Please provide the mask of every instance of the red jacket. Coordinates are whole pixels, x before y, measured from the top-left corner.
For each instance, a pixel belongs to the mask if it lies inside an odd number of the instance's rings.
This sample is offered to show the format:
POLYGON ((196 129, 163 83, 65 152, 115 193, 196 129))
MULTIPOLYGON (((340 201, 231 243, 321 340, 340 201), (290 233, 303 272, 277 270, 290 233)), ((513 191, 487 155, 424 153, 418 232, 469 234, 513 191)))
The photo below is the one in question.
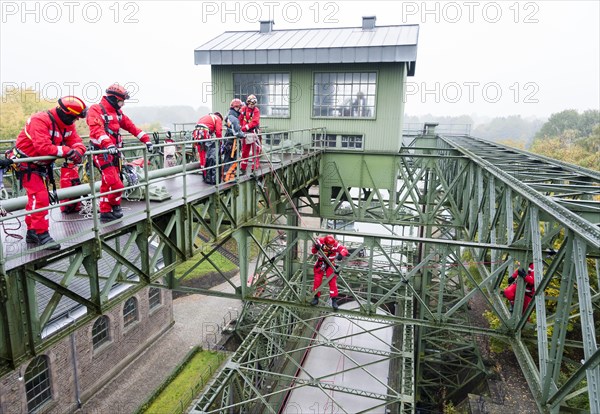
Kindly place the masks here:
MULTIPOLYGON (((348 250, 336 240, 333 245, 328 245, 325 241, 325 237, 317 238, 317 242, 322 246, 323 253, 327 256, 329 260, 333 263, 338 253, 345 257, 349 255, 348 250)), ((311 250, 312 254, 317 254, 318 250, 317 246, 313 245, 311 250)), ((316 263, 322 262, 324 260, 321 256, 316 263)))
MULTIPOLYGON (((535 281, 533 268, 529 268, 527 274, 524 278, 525 284, 525 293, 529 296, 533 296, 534 293, 535 295, 535 281)), ((518 274, 519 270, 520 269, 516 269, 512 276, 512 278, 516 281, 519 276, 518 274)))
POLYGON ((199 119, 197 123, 206 126, 209 130, 211 134, 215 134, 216 138, 222 138, 222 132, 223 124, 221 118, 216 115, 212 114, 207 114, 199 119))
POLYGON ((241 126, 242 132, 257 132, 255 129, 259 128, 260 118, 260 112, 257 106, 254 106, 254 108, 250 108, 249 106, 243 106, 240 112, 240 116, 239 118, 241 126))
POLYGON ((150 141, 150 137, 143 131, 135 126, 135 124, 121 111, 116 110, 104 96, 100 103, 92 105, 89 109, 86 120, 90 130, 90 139, 92 144, 101 149, 106 149, 109 145, 121 146, 115 135, 119 134, 119 129, 124 129, 136 137, 145 144, 150 141), (106 126, 109 130, 107 134, 105 126, 103 107, 109 122, 106 126))
MULTIPOLYGON (((16 143, 16 147, 28 157, 45 156, 53 156, 64 157, 71 149, 75 149, 82 154, 86 153, 86 148, 76 130, 75 125, 65 125, 60 119, 55 108, 48 111, 36 113, 28 119, 25 126, 18 136, 16 143), (52 118, 55 121, 53 126, 52 118)), ((40 163, 49 164, 54 161, 40 161, 40 163)))

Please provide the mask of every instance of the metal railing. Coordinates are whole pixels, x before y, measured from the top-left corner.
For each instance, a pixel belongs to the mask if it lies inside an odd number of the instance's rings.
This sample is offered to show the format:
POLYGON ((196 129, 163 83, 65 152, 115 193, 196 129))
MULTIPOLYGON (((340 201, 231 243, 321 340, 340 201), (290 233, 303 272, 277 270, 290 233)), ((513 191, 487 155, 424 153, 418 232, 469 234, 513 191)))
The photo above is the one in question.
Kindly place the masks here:
MULTIPOLYGON (((444 123, 436 125, 435 130, 436 134, 445 135, 457 135, 461 136, 466 135, 470 135, 471 129, 471 124, 442 124, 444 123)), ((425 123, 405 123, 403 126, 403 135, 408 136, 412 136, 423 135, 425 128, 425 123)))
MULTIPOLYGON (((114 193, 139 191, 146 195, 140 201, 145 203, 144 212, 147 220, 152 216, 149 196, 151 186, 159 186, 167 180, 178 177, 183 180, 182 193, 176 196, 184 202, 195 195, 199 195, 205 188, 195 188, 186 184, 188 174, 203 174, 211 168, 216 168, 216 187, 237 181, 224 182, 221 177, 221 171, 230 164, 224 164, 218 155, 215 167, 203 167, 195 160, 196 154, 194 148, 199 142, 191 139, 191 131, 181 131, 172 142, 155 143, 153 153, 147 152, 146 147, 137 141, 127 139, 121 151, 124 163, 129 163, 133 160, 137 160, 139 181, 122 189, 105 192, 100 192, 99 171, 95 168, 88 168, 89 183, 57 190, 57 200, 70 200, 43 208, 23 211, 28 199, 17 189, 18 181, 12 172, 4 173, 2 187, 7 183, 11 191, 0 192, 0 225, 4 230, 8 228, 15 232, 14 237, 19 239, 17 232, 23 233, 14 227, 23 225, 22 218, 34 212, 49 211, 49 215, 59 207, 82 203, 91 203, 90 217, 93 221, 92 231, 97 238, 103 227, 119 222, 120 219, 101 224, 98 203, 99 198, 114 193), (164 148, 176 146, 176 167, 166 167, 164 163, 164 148), (192 154, 184 154, 186 146, 191 146, 192 154), (3 199, 2 193, 9 197, 3 199), (130 141, 136 144, 130 146, 130 141)), ((285 131, 289 139, 282 141, 280 145, 272 146, 265 145, 260 148, 260 153, 250 155, 246 159, 250 165, 257 159, 263 171, 270 171, 285 158, 287 163, 321 150, 312 146, 312 134, 318 133, 324 135, 324 128, 311 128, 289 131, 285 131), (268 164, 263 169, 262 163, 268 164)), ((15 249, 6 247, 5 237, 0 237, 0 267, 4 269, 5 261, 44 249, 43 246, 30 248, 23 242, 15 249)), ((45 156, 15 160, 16 163, 36 161, 55 161, 60 157, 45 156)), ((93 166, 93 156, 107 154, 106 150, 100 151, 89 151, 84 155, 85 161, 89 166, 93 166)), ((224 142, 233 137, 224 137, 200 141, 207 143, 214 142, 220 152, 224 142)), ((71 241, 81 236, 80 232, 61 239, 54 238, 58 243, 71 241)), ((240 178, 240 163, 243 159, 239 157, 231 163, 237 163, 235 177, 240 178)), ((160 141, 161 136, 165 137, 166 133, 156 133, 152 136, 160 141)), ((272 134, 281 134, 281 132, 263 133, 263 137, 272 134)), ((5 146, 15 141, 0 141, 5 146)), ((89 228, 84 233, 90 233, 89 228)))

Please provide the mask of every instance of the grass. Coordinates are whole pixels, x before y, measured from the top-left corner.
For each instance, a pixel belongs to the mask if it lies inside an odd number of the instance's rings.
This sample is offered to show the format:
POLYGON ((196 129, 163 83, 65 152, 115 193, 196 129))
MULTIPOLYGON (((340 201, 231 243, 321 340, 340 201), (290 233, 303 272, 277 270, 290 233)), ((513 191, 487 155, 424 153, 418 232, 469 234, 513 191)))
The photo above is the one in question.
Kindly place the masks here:
POLYGON ((220 365, 223 357, 218 353, 206 351, 199 351, 186 365, 182 370, 158 396, 144 412, 146 414, 165 414, 178 412, 183 412, 186 408, 197 395, 200 389, 197 385, 201 385, 209 379, 220 365))
MULTIPOLYGON (((205 260, 193 270, 193 272, 187 275, 184 280, 200 278, 209 273, 217 271, 209 261, 205 260)), ((210 257, 210 258, 220 270, 221 272, 225 273, 232 270, 237 269, 237 266, 217 252, 215 252, 210 257)), ((194 257, 188 260, 177 267, 175 271, 175 276, 179 278, 195 265, 202 257, 201 253, 197 253, 194 257)))

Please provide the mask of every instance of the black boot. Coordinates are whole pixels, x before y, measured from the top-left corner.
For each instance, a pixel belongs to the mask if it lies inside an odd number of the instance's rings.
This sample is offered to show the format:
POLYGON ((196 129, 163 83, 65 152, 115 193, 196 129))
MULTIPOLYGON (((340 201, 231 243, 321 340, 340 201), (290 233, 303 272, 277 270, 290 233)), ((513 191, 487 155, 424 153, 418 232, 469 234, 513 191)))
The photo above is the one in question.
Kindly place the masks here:
POLYGON ((316 294, 310 303, 311 306, 316 306, 319 302, 319 298, 316 294))
POLYGON ((39 240, 38 236, 35 230, 31 229, 29 230, 27 230, 26 237, 26 243, 38 244, 39 240))
POLYGON ((122 209, 120 205, 114 205, 116 206, 112 206, 112 214, 117 218, 122 218, 123 216, 122 209))
POLYGON ((45 233, 38 234, 38 245, 41 246, 45 246, 46 251, 47 250, 60 250, 61 247, 60 244, 56 243, 54 239, 49 235, 49 232, 43 232, 45 233))
POLYGON ((337 297, 333 297, 335 298, 331 298, 332 302, 332 307, 334 311, 337 311, 339 308, 339 306, 337 302, 337 297))
POLYGON ((100 220, 103 221, 107 222, 108 221, 112 221, 117 219, 120 217, 118 217, 112 212, 108 212, 104 213, 101 213, 100 216, 100 220))
POLYGON ((62 213, 67 214, 78 213, 79 211, 77 204, 70 204, 70 205, 63 207, 62 213))

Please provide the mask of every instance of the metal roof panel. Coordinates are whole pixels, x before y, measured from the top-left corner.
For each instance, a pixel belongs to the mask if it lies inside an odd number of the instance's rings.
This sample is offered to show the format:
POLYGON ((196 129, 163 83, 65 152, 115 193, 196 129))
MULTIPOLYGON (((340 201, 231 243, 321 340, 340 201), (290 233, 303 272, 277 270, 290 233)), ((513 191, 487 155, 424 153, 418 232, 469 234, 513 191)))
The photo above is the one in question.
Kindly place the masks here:
POLYGON ((274 31, 263 33, 256 31, 234 32, 226 32, 207 42, 195 50, 195 64, 283 64, 296 63, 309 64, 313 63, 404 62, 415 62, 419 29, 419 25, 401 25, 399 26, 383 26, 368 30, 352 28, 301 29, 274 31), (234 53, 242 51, 241 55, 234 53))

